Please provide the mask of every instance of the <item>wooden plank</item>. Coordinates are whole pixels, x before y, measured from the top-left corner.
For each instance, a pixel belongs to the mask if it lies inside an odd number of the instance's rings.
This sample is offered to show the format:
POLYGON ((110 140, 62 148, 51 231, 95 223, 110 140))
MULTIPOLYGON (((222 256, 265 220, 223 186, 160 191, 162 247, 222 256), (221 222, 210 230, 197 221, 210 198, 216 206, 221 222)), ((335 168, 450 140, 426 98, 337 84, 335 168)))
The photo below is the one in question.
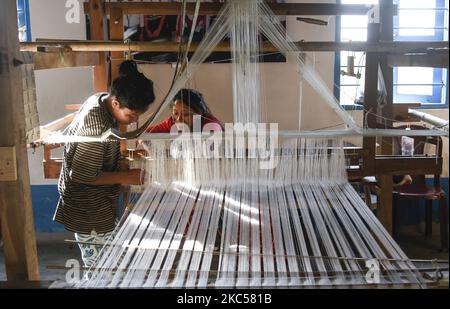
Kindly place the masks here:
POLYGON ((448 53, 446 54, 424 55, 387 55, 387 65, 390 67, 410 67, 415 66, 420 67, 449 68, 449 57, 448 53))
MULTIPOLYGON (((378 76, 379 54, 370 52, 366 56, 366 70, 365 77, 364 100, 363 124, 364 128, 376 128, 377 119, 376 116, 378 105, 377 103, 378 95, 377 87, 378 83, 378 76)), ((363 137, 363 148, 367 150, 369 154, 363 161, 363 166, 364 172, 371 174, 375 172, 376 139, 377 138, 372 137, 363 137)), ((376 43, 379 41, 380 29, 380 23, 368 23, 368 42, 372 43, 376 43)))
POLYGON ((82 104, 66 104, 65 106, 65 110, 76 111, 77 111, 81 108, 82 104))
POLYGON ((38 52, 33 54, 34 68, 36 70, 49 69, 56 68, 77 67, 96 66, 100 65, 100 57, 98 52, 74 52, 52 53, 42 53, 38 52))
MULTIPOLYGON (((440 159, 438 165, 435 164, 436 158, 431 160, 435 162, 431 162, 429 157, 425 167, 423 165, 424 160, 407 160, 407 164, 402 164, 399 166, 399 159, 385 159, 381 158, 376 160, 376 168, 379 173, 383 173, 386 175, 403 175, 407 174, 412 175, 418 175, 440 173, 442 172, 442 159, 440 159), (419 164, 423 166, 415 168, 413 164, 419 164)), ((49 159, 44 159, 43 163, 44 167, 44 177, 47 179, 58 179, 62 164, 62 158, 52 158, 49 154, 49 159)), ((374 174, 368 173, 363 173, 365 171, 355 166, 347 169, 347 173, 348 179, 354 180, 359 179, 365 176, 371 176, 374 174)))
POLYGON ((390 156, 377 156, 376 160, 375 169, 377 175, 385 174, 394 175, 407 175, 405 174, 414 175, 440 175, 442 172, 442 167, 443 157, 432 157, 422 156, 418 157, 416 156, 412 157, 390 156))
MULTIPOLYGON (((387 65, 387 54, 380 54, 380 65, 386 89, 386 106, 378 110, 377 113, 382 115, 384 119, 383 123, 392 128, 392 123, 391 119, 394 119, 393 115, 387 107, 391 107, 393 104, 393 68, 387 65)), ((380 40, 387 42, 393 42, 393 0, 380 0, 380 40)), ((389 137, 380 137, 380 151, 382 155, 392 155, 392 147, 391 147, 393 139, 389 137)))
MULTIPOLYGON (((443 158, 435 158, 423 156, 419 157, 384 156, 377 156, 375 160, 375 165, 376 173, 369 173, 355 165, 348 168, 347 173, 349 179, 359 179, 366 176, 371 176, 384 174, 385 175, 403 175, 407 174, 412 175, 427 175, 442 174, 442 166, 443 158)), ((346 159, 350 159, 347 155, 346 159)))
MULTIPOLYGON (((110 36, 110 40, 115 40, 123 42, 124 29, 123 18, 124 13, 121 7, 113 7, 109 10, 110 16, 109 22, 110 36)), ((111 80, 113 80, 119 76, 118 68, 120 64, 124 59, 124 52, 120 51, 112 51, 111 54, 111 70, 111 80)), ((120 149, 122 154, 126 154, 127 150, 127 141, 120 141, 120 149)), ((122 131, 126 131, 127 127, 121 124, 120 129, 122 131)))
POLYGON ((44 145, 44 153, 43 166, 44 178, 47 179, 57 179, 59 178, 63 160, 62 158, 54 158, 52 155, 52 150, 56 149, 63 146, 63 144, 48 144, 44 145))
POLYGON ((364 176, 361 169, 347 169, 347 179, 350 181, 360 181, 363 176, 364 178, 364 176))
POLYGON ((13 59, 20 59, 18 39, 17 14, 16 0, 4 0, 1 5, 0 16, 0 52, 1 56, 0 71, 0 145, 14 146, 17 165, 17 181, 0 182, 0 209, 1 227, 4 244, 3 249, 5 260, 7 280, 39 280, 39 271, 34 228, 28 165, 28 158, 26 146, 25 125, 25 117, 23 101, 23 86, 20 66, 14 66, 13 59))
POLYGON ((71 113, 69 114, 64 116, 47 124, 40 127, 40 139, 34 142, 39 142, 49 135, 54 132, 62 129, 66 127, 71 123, 74 118, 76 114, 77 113, 71 113))
MULTIPOLYGON (((306 51, 326 52, 347 51, 361 51, 381 53, 393 53, 397 54, 412 53, 429 53, 434 54, 433 50, 448 50, 449 42, 438 42, 434 41, 418 42, 385 42, 381 41, 377 43, 363 42, 354 41, 350 42, 318 41, 312 41, 308 42, 300 41, 295 43, 299 50, 306 51)), ((72 40, 42 40, 38 42, 24 42, 20 43, 21 51, 37 52, 39 46, 53 47, 65 50, 90 52, 107 51, 125 51, 142 52, 146 51, 153 52, 177 52, 179 48, 178 43, 174 42, 134 42, 126 43, 122 41, 72 40)), ((229 42, 221 42, 215 47, 214 51, 221 52, 231 51, 229 42)), ((267 52, 273 52, 278 51, 270 42, 263 42, 263 50, 267 52)), ((193 42, 190 47, 190 51, 195 51, 199 43, 193 42)))
POLYGON ((0 182, 3 181, 16 181, 17 179, 17 170, 16 153, 14 145, 13 147, 0 147, 0 182))
MULTIPOLYGON (((89 2, 84 4, 89 7, 90 27, 90 34, 92 40, 104 40, 104 27, 103 25, 105 17, 103 7, 103 0, 89 0, 89 2)), ((93 78, 94 90, 98 92, 108 91, 108 81, 106 67, 106 56, 104 52, 99 55, 99 65, 95 66, 93 73, 93 78)))
MULTIPOLYGON (((122 10, 119 8, 112 8, 110 11, 110 15, 109 24, 110 34, 109 36, 110 40, 115 41, 123 42, 124 36, 123 38, 124 33, 123 14, 122 10)), ((118 67, 123 60, 124 56, 124 52, 120 51, 112 51, 111 54, 111 80, 114 80, 118 75, 118 67)))
MULTIPOLYGON (((288 16, 289 15, 300 15, 304 16, 313 15, 365 15, 369 10, 371 6, 363 5, 337 4, 311 3, 269 3, 269 5, 276 15, 288 16)), ((118 8, 122 9, 124 14, 164 15, 179 15, 182 7, 180 3, 172 2, 168 3, 146 2, 109 2, 104 4, 105 10, 108 14, 113 9, 118 8)), ((199 12, 200 15, 217 15, 222 7, 223 3, 202 3, 199 12)), ((187 14, 193 14, 195 10, 195 3, 187 3, 187 14)), ((84 3, 84 10, 86 14, 90 13, 91 7, 84 3)))
POLYGON ((50 159, 52 160, 47 160, 43 161, 43 165, 44 177, 46 179, 57 179, 59 178, 62 166, 62 159, 50 159))
MULTIPOLYGON (((366 56, 365 91, 364 92, 364 127, 373 128, 377 128, 377 120, 376 115, 387 115, 386 111, 382 111, 378 105, 378 75, 380 66, 385 79, 388 104, 392 104, 392 70, 385 65, 386 60, 377 53, 369 52, 366 56)), ((379 174, 380 198, 379 206, 377 209, 377 217, 391 235, 393 230, 392 213, 392 195, 393 181, 391 175, 379 174)), ((368 28, 368 42, 376 44, 382 39, 392 42, 392 38, 388 32, 392 30, 392 21, 388 20, 390 15, 380 10, 381 14, 380 19, 381 24, 375 23, 369 23, 368 28), (381 26, 385 21, 386 25, 381 26)), ((369 152, 369 156, 364 159, 363 171, 370 176, 380 172, 376 165, 378 161, 375 159, 376 153, 376 138, 371 138, 363 137, 363 148, 369 152)), ((381 138, 381 149, 382 153, 389 154, 388 145, 389 139, 381 138)), ((380 7, 390 7, 393 1, 386 0, 381 0, 380 7)))

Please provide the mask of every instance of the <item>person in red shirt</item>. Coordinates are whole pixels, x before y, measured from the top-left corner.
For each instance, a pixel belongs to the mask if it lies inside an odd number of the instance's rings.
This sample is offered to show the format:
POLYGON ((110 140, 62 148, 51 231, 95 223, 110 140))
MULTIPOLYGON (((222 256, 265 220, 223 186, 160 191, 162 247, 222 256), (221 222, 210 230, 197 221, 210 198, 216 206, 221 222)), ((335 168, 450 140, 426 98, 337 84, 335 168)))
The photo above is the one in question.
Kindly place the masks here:
POLYGON ((201 129, 203 130, 204 126, 208 123, 208 131, 223 131, 223 126, 219 120, 214 116, 211 113, 201 93, 195 90, 186 88, 180 90, 174 97, 172 105, 172 115, 160 123, 158 124, 149 126, 146 130, 147 133, 170 133, 172 126, 177 125, 184 124, 189 127, 191 132, 193 132, 194 126, 194 115, 198 115, 201 116, 201 129))

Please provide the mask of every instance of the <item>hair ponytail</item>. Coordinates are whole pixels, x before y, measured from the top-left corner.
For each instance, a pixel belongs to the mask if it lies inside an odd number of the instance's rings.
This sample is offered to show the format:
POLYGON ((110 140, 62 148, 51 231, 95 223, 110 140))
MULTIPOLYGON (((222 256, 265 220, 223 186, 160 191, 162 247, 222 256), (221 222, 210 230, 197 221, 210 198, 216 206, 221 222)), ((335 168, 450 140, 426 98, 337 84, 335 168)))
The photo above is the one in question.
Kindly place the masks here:
POLYGON ((155 96, 153 86, 153 82, 140 72, 139 71, 136 62, 129 60, 122 62, 119 66, 119 75, 113 82, 110 88, 110 93, 116 97, 121 107, 126 107, 132 110, 145 110, 155 100, 155 96))
POLYGON ((135 62, 131 60, 126 60, 119 65, 119 75, 122 76, 136 76, 140 74, 141 74, 138 70, 136 62, 135 62))

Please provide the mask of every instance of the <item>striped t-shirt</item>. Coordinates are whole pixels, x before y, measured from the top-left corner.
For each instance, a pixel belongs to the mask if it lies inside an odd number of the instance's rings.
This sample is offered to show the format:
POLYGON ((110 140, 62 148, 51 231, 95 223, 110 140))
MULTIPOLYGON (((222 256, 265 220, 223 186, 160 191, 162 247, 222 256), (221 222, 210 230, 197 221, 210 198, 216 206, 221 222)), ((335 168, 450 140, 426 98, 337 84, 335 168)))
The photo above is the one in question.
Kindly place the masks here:
MULTIPOLYGON (((119 170, 120 144, 116 141, 106 141, 104 142, 90 142, 66 143, 63 155, 63 163, 58 185, 60 197, 55 214, 54 220, 64 225, 65 229, 77 233, 90 234, 93 229, 98 233, 111 232, 115 226, 114 205, 117 199, 120 185, 89 185, 84 183, 94 180, 103 171, 111 172, 119 170)), ((108 93, 97 93, 89 98, 81 107, 68 129, 67 134, 78 136, 99 136, 107 130, 119 126, 101 100, 108 93)))

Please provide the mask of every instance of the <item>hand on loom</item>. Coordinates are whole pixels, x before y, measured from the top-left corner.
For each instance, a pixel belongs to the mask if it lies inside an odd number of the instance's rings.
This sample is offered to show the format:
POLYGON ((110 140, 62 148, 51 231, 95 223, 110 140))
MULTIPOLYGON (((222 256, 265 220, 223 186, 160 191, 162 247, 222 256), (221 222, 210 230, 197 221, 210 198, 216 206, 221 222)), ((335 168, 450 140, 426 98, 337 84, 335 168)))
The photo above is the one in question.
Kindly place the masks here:
POLYGON ((141 169, 130 169, 126 174, 126 176, 122 183, 122 184, 135 185, 140 185, 144 184, 145 178, 145 170, 141 169))

